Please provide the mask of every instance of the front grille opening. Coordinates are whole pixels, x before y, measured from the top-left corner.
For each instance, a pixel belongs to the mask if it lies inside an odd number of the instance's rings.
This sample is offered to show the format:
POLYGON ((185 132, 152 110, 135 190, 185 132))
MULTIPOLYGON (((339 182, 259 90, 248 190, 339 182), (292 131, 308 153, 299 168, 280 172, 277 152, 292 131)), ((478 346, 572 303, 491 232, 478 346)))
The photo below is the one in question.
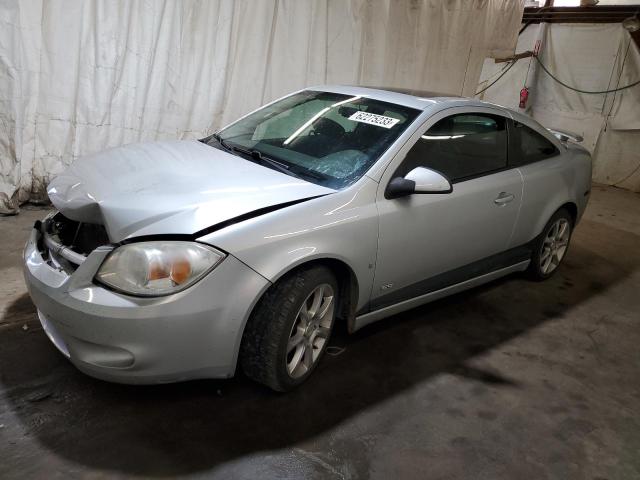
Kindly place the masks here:
POLYGON ((58 238, 61 244, 80 254, 87 255, 100 246, 109 244, 110 242, 106 230, 103 225, 94 224, 74 221, 66 217, 58 212, 51 220, 47 227, 48 233, 58 238))

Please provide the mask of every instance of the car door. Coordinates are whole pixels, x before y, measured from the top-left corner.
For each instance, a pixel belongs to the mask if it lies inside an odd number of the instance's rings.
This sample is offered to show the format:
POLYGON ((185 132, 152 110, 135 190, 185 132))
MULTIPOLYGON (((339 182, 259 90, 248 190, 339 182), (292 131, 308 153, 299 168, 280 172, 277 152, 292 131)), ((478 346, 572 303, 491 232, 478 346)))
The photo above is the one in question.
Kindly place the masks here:
POLYGON ((383 175, 378 192, 379 232, 378 252, 370 308, 374 310, 448 286, 500 267, 503 252, 508 250, 520 207, 522 192, 522 178, 518 170, 508 166, 508 119, 495 110, 488 108, 467 109, 452 108, 433 116, 400 151, 383 175), (385 198, 385 189, 391 179, 404 175, 417 166, 430 168, 444 174, 452 184, 452 192, 442 194, 417 194, 391 199, 385 198))
POLYGON ((570 187, 575 180, 572 170, 567 170, 567 159, 562 156, 559 149, 551 140, 532 128, 518 121, 513 121, 510 133, 510 164, 518 168, 523 178, 523 199, 518 220, 514 230, 513 240, 514 246, 529 242, 541 233, 542 229, 556 209, 571 197, 570 187))

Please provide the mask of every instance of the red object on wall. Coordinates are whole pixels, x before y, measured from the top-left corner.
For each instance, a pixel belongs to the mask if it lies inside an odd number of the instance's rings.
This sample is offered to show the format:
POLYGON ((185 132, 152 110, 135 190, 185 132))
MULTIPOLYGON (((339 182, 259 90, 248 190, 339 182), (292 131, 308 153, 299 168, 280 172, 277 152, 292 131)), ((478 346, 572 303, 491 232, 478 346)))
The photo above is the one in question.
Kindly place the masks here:
POLYGON ((526 104, 528 99, 529 93, 529 88, 525 87, 521 89, 520 94, 520 98, 519 107, 523 109, 526 108, 526 104))

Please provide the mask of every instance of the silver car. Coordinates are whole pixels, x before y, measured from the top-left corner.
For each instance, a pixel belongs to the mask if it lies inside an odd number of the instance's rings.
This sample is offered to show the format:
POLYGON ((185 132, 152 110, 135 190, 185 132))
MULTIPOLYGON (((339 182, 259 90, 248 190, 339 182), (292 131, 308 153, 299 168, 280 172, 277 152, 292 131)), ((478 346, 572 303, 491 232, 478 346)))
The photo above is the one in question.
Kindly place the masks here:
POLYGON ((45 331, 57 348, 85 373, 105 380, 140 384, 233 376, 238 363, 248 376, 278 391, 287 391, 307 379, 322 357, 336 321, 344 321, 351 332, 377 320, 514 272, 525 271, 534 279, 546 279, 556 271, 567 250, 572 231, 585 209, 590 192, 591 160, 588 152, 563 134, 554 134, 520 113, 475 100, 418 92, 343 86, 325 86, 301 90, 258 109, 211 136, 199 141, 173 141, 127 145, 83 158, 51 182, 47 192, 57 211, 35 225, 24 252, 26 282, 45 331))

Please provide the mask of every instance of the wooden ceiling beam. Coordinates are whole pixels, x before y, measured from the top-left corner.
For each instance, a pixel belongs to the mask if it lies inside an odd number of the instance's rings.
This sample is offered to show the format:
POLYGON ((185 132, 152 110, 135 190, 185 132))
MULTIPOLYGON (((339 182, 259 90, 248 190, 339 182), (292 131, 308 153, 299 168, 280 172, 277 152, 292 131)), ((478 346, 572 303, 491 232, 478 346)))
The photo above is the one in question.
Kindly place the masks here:
POLYGON ((632 17, 640 12, 640 3, 636 5, 597 6, 587 7, 562 7, 546 6, 542 9, 534 7, 525 7, 523 15, 522 23, 538 23, 542 22, 555 23, 618 23, 629 17, 632 17))

